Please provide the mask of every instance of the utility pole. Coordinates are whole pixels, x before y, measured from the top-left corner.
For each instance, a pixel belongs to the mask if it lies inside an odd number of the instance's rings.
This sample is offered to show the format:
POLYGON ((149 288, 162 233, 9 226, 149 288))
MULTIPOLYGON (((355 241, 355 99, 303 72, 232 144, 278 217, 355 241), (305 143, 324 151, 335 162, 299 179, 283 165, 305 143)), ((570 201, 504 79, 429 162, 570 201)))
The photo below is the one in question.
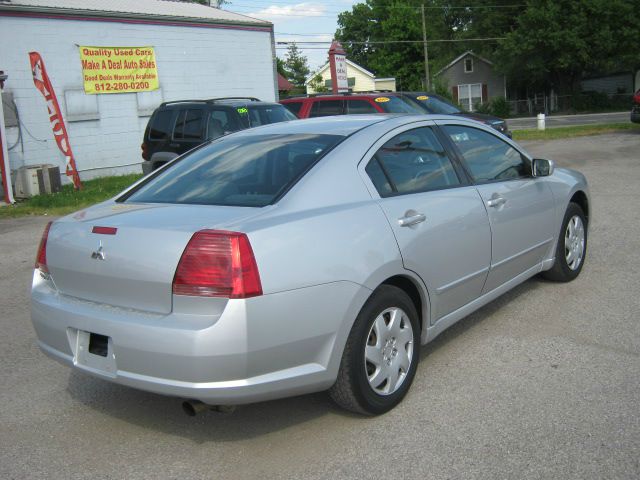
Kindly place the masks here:
POLYGON ((426 30, 425 7, 423 3, 421 7, 422 15, 422 28, 423 34, 424 56, 425 80, 425 86, 426 90, 430 90, 430 77, 428 61, 428 46, 426 30))

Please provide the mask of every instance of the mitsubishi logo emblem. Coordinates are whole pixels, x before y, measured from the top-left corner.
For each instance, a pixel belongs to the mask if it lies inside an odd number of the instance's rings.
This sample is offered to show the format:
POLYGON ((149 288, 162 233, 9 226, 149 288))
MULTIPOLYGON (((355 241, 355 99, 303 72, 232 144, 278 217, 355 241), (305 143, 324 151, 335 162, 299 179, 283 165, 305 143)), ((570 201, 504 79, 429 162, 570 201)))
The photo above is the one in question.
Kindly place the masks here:
POLYGON ((105 255, 104 251, 101 240, 99 243, 98 249, 91 254, 91 258, 97 260, 105 260, 105 255))

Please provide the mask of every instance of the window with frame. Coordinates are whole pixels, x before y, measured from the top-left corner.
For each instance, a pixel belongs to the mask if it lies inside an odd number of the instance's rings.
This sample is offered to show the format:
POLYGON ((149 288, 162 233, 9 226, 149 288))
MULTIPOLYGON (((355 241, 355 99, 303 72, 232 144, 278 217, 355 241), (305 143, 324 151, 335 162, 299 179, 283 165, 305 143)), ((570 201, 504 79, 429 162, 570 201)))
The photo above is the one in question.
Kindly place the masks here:
POLYGON ((458 148, 471 175, 475 182, 480 183, 531 177, 531 162, 517 150, 506 142, 491 133, 476 128, 458 125, 446 125, 441 127, 458 148))
POLYGON ((286 108, 297 117, 299 117, 299 113, 302 107, 303 103, 301 102, 286 102, 288 103, 283 103, 284 107, 286 108))
POLYGON ((204 122, 204 111, 201 109, 186 109, 179 112, 173 135, 174 139, 193 140, 199 140, 203 138, 204 122))
POLYGON ((152 140, 164 140, 170 137, 172 126, 172 122, 175 110, 159 110, 151 117, 149 128, 149 138, 152 140))
POLYGON ((350 99, 346 101, 347 109, 347 114, 360 114, 379 113, 376 109, 369 101, 365 100, 354 99, 350 99))
POLYGON ((315 100, 313 103, 310 114, 310 117, 316 117, 338 115, 343 115, 343 100, 315 100))
POLYGON ((469 57, 466 57, 464 61, 464 72, 467 73, 472 73, 473 71, 473 58, 469 57))
POLYGON ((461 107, 471 112, 474 111, 476 105, 482 104, 482 83, 476 84, 463 84, 457 86, 458 90, 458 101, 461 107))
POLYGON ((431 128, 423 127, 401 133, 387 142, 378 150, 365 169, 381 197, 422 192, 461 185, 460 180, 451 161, 431 128))

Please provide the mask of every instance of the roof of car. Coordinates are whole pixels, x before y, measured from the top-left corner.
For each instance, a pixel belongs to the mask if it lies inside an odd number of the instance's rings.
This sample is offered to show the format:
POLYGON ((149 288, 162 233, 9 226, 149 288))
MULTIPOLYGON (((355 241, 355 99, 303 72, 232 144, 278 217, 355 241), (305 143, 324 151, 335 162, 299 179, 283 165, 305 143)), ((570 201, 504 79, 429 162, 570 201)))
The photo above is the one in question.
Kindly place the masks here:
POLYGON ((342 98, 365 97, 375 98, 379 97, 390 96, 395 96, 401 92, 351 92, 349 93, 330 93, 312 94, 300 96, 294 96, 282 99, 281 98, 281 103, 285 103, 288 101, 301 101, 301 100, 318 98, 323 99, 331 99, 334 97, 342 98))
POLYGON ((234 107, 241 106, 254 105, 258 106, 263 105, 273 106, 280 105, 276 102, 272 102, 262 101, 252 97, 221 97, 223 98, 205 99, 200 99, 178 100, 163 102, 158 108, 171 107, 178 107, 184 105, 194 104, 203 105, 210 105, 234 107))

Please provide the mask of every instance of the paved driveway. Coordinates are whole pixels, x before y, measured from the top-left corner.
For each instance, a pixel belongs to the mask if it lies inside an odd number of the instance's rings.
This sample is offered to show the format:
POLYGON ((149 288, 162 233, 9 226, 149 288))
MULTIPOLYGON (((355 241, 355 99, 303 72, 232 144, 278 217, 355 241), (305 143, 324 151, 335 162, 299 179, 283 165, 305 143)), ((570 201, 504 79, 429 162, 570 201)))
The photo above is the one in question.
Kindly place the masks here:
POLYGON ((640 477, 640 224, 640 134, 628 133, 526 145, 535 156, 555 158, 561 166, 573 166, 588 174, 593 194, 593 219, 587 262, 581 276, 571 284, 557 285, 533 279, 454 326, 422 351, 422 361, 411 392, 400 407, 380 418, 361 418, 339 411, 321 394, 245 406, 229 417, 209 412, 193 419, 182 414, 179 400, 120 387, 74 372, 46 358, 36 349, 27 306, 27 290, 37 243, 46 218, 0 220, 0 406, 0 478, 129 478, 300 478, 541 479, 636 479, 640 477))

